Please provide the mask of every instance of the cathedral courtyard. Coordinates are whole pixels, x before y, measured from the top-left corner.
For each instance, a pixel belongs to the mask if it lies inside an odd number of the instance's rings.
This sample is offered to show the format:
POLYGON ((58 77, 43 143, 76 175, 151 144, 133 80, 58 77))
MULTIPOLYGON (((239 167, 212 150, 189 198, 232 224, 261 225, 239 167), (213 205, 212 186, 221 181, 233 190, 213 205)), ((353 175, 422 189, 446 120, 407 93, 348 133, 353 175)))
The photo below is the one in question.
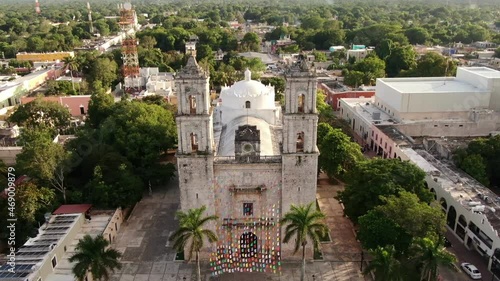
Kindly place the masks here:
MULTIPOLYGON (((151 196, 147 194, 135 207, 113 244, 116 249, 123 253, 122 262, 123 267, 112 276, 111 281, 172 281, 195 280, 195 263, 186 263, 182 261, 175 261, 175 252, 168 241, 168 236, 177 228, 177 222, 174 218, 175 211, 179 208, 179 195, 178 182, 174 179, 168 186, 154 190, 151 196)), ((331 242, 322 243, 323 260, 308 262, 307 267, 307 281, 365 281, 360 272, 360 248, 354 237, 354 233, 350 221, 344 217, 340 205, 333 197, 340 186, 320 185, 317 192, 318 203, 327 216, 327 221, 330 231, 331 242)), ((269 274, 242 273, 224 274, 216 277, 212 276, 207 264, 202 264, 202 280, 246 281, 261 280, 300 280, 300 263, 284 261, 281 275, 269 274)))

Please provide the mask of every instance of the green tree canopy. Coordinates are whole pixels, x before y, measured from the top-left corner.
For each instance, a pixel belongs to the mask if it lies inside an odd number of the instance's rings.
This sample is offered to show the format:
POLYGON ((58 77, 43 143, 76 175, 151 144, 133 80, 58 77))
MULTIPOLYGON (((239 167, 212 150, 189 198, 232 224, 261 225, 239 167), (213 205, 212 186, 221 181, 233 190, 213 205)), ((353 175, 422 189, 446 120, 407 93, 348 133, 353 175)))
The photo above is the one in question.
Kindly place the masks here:
POLYGON ((87 78, 89 83, 91 84, 95 81, 101 81, 103 88, 109 88, 112 84, 117 78, 118 66, 116 62, 106 57, 100 57, 95 60, 91 66, 91 70, 87 78))
POLYGON ((111 279, 111 274, 117 269, 122 269, 119 260, 122 254, 115 249, 109 248, 110 242, 100 235, 94 238, 87 234, 81 239, 79 241, 75 248, 75 252, 69 259, 70 263, 74 263, 72 270, 73 274, 81 281, 85 280, 88 272, 91 272, 93 278, 100 281, 107 281, 111 279))
POLYGON ((425 188, 425 173, 419 168, 412 163, 395 159, 385 159, 376 158, 360 162, 353 169, 349 170, 346 176, 346 189, 340 193, 340 197, 344 204, 346 214, 355 221, 361 216, 376 207, 384 203, 383 198, 393 195, 397 195, 403 191, 407 191, 414 192, 423 202, 430 203, 432 199, 432 194, 425 188))
POLYGON ((386 247, 378 247, 370 252, 373 258, 367 268, 362 272, 366 275, 373 271, 375 277, 375 281, 404 281, 403 267, 399 261, 395 258, 396 252, 393 246, 388 246, 386 247))
POLYGON ((107 118, 102 125, 101 132, 105 143, 112 146, 129 160, 140 173, 141 177, 145 183, 151 180, 164 181, 172 176, 173 169, 159 165, 160 156, 168 149, 174 147, 177 139, 176 132, 177 132, 172 113, 158 105, 135 102, 123 101, 114 105, 113 115, 107 118), (164 169, 164 173, 158 174, 156 169, 164 169), (161 178, 156 178, 161 175, 161 178))
POLYGON ((385 204, 376 207, 375 209, 383 214, 388 218, 404 229, 409 234, 414 237, 426 237, 433 238, 435 242, 445 233, 445 216, 441 210, 440 205, 435 202, 430 205, 424 201, 420 201, 419 197, 415 194, 407 191, 402 191, 398 194, 389 196, 382 199, 385 204))
POLYGON ((260 46, 261 40, 259 36, 255 33, 251 32, 247 32, 249 33, 246 33, 241 41, 241 50, 244 51, 251 51, 260 52, 261 48, 260 46))
POLYGON ((395 246, 394 247, 398 255, 407 251, 411 244, 413 237, 407 233, 405 229, 389 218, 384 213, 375 210, 371 210, 366 214, 358 218, 359 229, 357 235, 357 237, 360 241, 364 249, 375 250, 379 247, 395 246))
POLYGON ((427 281, 439 281, 439 267, 446 267, 454 269, 456 268, 455 263, 458 261, 455 255, 449 252, 440 244, 435 242, 430 239, 426 238, 422 238, 415 241, 413 248, 415 255, 413 259, 417 264, 417 266, 420 270, 420 279, 427 281))
POLYGON ((24 142, 23 151, 16 156, 16 170, 36 180, 40 183, 49 185, 53 188, 62 193, 64 201, 66 203, 66 189, 65 176, 71 167, 69 162, 70 154, 66 151, 62 145, 53 142, 47 136, 49 135, 46 130, 40 130, 38 129, 27 132, 23 132, 25 140, 29 140, 29 142, 24 142))
POLYGON ((434 77, 451 76, 455 76, 457 67, 457 64, 453 61, 437 53, 433 52, 428 52, 417 60, 417 64, 416 67, 407 71, 402 71, 399 76, 410 77, 434 77))
POLYGON ((285 235, 283 239, 283 243, 288 243, 294 236, 294 253, 298 252, 301 246, 302 248, 302 260, 301 281, 305 281, 305 267, 306 263, 305 250, 308 240, 312 242, 315 248, 319 248, 320 239, 320 235, 323 236, 328 232, 328 228, 324 222, 325 216, 321 211, 315 210, 314 201, 306 205, 298 205, 300 206, 291 205, 290 210, 282 218, 281 222, 285 227, 285 235))
POLYGON ((28 103, 20 105, 13 114, 9 116, 8 121, 16 123, 27 128, 38 128, 42 127, 54 129, 62 128, 68 126, 70 122, 71 115, 68 109, 57 102, 45 101, 39 98, 28 103))
POLYGON ((496 186, 500 183, 500 135, 488 138, 479 138, 474 140, 468 144, 467 148, 458 150, 454 152, 453 158, 457 166, 472 176, 481 183, 496 186))
POLYGON ((201 281, 199 254, 200 250, 204 247, 204 240, 206 239, 210 243, 215 243, 218 239, 217 235, 211 230, 206 228, 207 224, 218 219, 218 217, 213 215, 205 217, 204 213, 206 210, 206 205, 196 209, 190 209, 188 212, 178 211, 175 216, 179 219, 179 227, 169 238, 169 240, 174 242, 173 248, 180 252, 184 252, 188 253, 187 259, 190 261, 194 252, 197 266, 197 272, 196 277, 197 281, 201 281))
POLYGON ((416 66, 416 54, 413 48, 413 46, 409 45, 403 46, 397 46, 392 49, 389 55, 386 59, 386 72, 389 77, 393 77, 398 75, 402 70, 408 70, 416 66))
POLYGON ((339 129, 334 129, 330 126, 328 129, 328 133, 320 140, 318 139, 320 154, 318 161, 320 168, 327 173, 330 178, 338 177, 342 177, 346 171, 348 171, 354 167, 358 161, 362 161, 364 158, 361 152, 360 146, 356 143, 351 141, 350 138, 339 129))

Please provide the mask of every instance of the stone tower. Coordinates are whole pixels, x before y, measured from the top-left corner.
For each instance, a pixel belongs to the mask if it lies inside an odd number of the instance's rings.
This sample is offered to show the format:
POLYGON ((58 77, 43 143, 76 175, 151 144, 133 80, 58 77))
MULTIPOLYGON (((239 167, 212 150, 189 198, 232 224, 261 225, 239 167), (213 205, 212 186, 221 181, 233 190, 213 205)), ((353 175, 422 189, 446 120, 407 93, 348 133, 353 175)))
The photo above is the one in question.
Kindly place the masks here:
POLYGON ((316 107, 317 89, 316 76, 309 66, 305 58, 301 58, 298 62, 289 69, 286 75, 285 104, 285 111, 283 115, 282 160, 283 188, 282 209, 283 213, 288 212, 291 204, 305 204, 316 201, 316 187, 318 167, 318 150, 316 145, 318 116, 316 107))
MULTIPOLYGON (((181 205, 181 209, 186 210, 200 207, 204 205, 208 207, 213 205, 213 188, 212 184, 213 176, 213 165, 214 143, 212 118, 210 112, 209 76, 197 63, 194 56, 190 56, 186 65, 178 74, 175 79, 178 101, 178 113, 176 118, 178 134, 178 143, 177 158, 181 205)), ((213 210, 209 207, 206 214, 212 214, 213 210)))

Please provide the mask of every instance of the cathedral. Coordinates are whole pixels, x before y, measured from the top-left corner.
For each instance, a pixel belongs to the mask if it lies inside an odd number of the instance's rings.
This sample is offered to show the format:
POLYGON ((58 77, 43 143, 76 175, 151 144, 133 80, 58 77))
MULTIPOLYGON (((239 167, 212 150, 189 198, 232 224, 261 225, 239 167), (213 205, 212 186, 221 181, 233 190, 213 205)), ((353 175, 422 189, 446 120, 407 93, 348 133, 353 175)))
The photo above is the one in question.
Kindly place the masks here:
POLYGON ((316 145, 318 117, 316 107, 316 78, 306 61, 302 60, 288 69, 286 73, 285 107, 275 101, 275 89, 251 78, 251 72, 246 69, 244 79, 229 87, 223 87, 217 100, 210 101, 209 76, 197 63, 194 56, 190 56, 186 66, 177 73, 175 80, 178 102, 178 113, 176 118, 178 134, 177 160, 180 192, 181 209, 185 211, 192 208, 207 207, 206 215, 216 215, 220 219, 208 227, 217 233, 219 241, 207 247, 202 254, 203 259, 209 260, 213 275, 235 272, 265 272, 278 273, 281 269, 281 259, 301 258, 299 254, 292 256, 294 243, 282 244, 285 228, 280 225, 280 219, 290 208, 292 204, 306 204, 316 200, 316 187, 319 153, 316 145))

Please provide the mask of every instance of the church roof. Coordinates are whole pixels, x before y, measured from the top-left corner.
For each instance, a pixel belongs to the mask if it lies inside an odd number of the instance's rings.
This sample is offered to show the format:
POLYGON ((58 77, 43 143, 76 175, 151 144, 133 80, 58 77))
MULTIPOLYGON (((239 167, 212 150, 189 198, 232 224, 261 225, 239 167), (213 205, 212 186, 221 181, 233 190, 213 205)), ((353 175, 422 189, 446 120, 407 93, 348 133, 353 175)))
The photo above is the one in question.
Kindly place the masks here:
POLYGON ((279 142, 274 135, 272 126, 269 125, 265 120, 251 116, 241 116, 230 121, 222 130, 218 149, 217 156, 235 156, 235 138, 236 130, 238 130, 239 126, 248 125, 256 126, 256 127, 260 132, 260 155, 263 156, 280 155, 279 148, 279 142))
POLYGON ((251 79, 251 72, 247 69, 245 72, 245 79, 237 82, 230 87, 222 90, 220 94, 231 95, 241 98, 252 97, 258 97, 264 95, 274 94, 274 87, 265 85, 258 81, 251 79))

